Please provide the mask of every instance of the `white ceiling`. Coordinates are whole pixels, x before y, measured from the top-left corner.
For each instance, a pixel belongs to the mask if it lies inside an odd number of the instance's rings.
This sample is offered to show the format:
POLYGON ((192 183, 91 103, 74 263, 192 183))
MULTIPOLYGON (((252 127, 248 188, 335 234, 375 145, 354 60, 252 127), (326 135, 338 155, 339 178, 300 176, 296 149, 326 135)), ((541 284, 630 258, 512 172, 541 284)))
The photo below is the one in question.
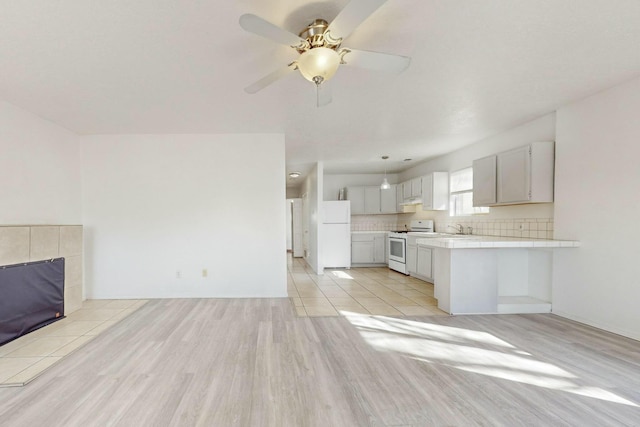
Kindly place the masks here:
POLYGON ((181 0, 45 0, 23 1, 0 0, 0 97, 80 134, 149 133, 285 133, 287 169, 306 172, 315 161, 324 161, 326 171, 337 173, 383 172, 380 156, 388 153, 390 173, 412 166, 418 161, 447 152, 555 110, 559 106, 640 75, 640 1, 631 0, 389 0, 342 44, 356 48, 412 56, 412 63, 403 74, 391 75, 343 66, 333 79, 333 104, 316 109, 314 86, 295 73, 254 95, 245 94, 242 88, 297 57, 294 50, 241 30, 237 20, 242 13, 254 13, 296 34, 315 17, 331 20, 349 1, 312 2, 288 0, 189 1, 181 0))

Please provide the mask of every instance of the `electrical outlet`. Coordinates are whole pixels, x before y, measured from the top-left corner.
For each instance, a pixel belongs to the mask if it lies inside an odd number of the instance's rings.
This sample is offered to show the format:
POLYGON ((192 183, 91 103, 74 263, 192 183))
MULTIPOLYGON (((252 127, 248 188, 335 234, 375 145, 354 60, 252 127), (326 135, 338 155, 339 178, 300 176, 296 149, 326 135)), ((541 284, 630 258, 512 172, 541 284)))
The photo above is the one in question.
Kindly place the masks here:
POLYGON ((208 271, 205 267, 205 269, 202 269, 202 277, 205 278, 208 276, 208 271))
POLYGON ((177 270, 176 273, 176 278, 178 279, 182 278, 182 274, 180 270, 177 270))

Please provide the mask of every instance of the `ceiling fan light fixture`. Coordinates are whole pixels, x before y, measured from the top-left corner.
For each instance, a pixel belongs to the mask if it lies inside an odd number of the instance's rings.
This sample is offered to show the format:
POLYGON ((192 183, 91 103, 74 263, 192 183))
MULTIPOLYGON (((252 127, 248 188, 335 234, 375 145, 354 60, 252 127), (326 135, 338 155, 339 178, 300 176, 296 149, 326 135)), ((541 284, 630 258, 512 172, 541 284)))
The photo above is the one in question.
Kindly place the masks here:
POLYGON ((340 56, 335 50, 324 47, 316 47, 303 52, 297 62, 298 68, 305 79, 318 84, 330 79, 336 73, 341 61, 340 56))
POLYGON ((349 36, 358 26, 388 0, 350 0, 330 23, 323 19, 315 19, 297 35, 281 28, 264 19, 252 14, 243 14, 239 20, 240 26, 247 31, 295 49, 300 55, 297 59, 273 72, 245 88, 246 93, 255 93, 287 75, 296 68, 306 80, 315 83, 317 106, 323 106, 331 102, 331 98, 328 85, 322 83, 332 78, 341 64, 361 68, 398 73, 409 67, 410 57, 371 51, 367 51, 342 47, 343 39, 349 36))

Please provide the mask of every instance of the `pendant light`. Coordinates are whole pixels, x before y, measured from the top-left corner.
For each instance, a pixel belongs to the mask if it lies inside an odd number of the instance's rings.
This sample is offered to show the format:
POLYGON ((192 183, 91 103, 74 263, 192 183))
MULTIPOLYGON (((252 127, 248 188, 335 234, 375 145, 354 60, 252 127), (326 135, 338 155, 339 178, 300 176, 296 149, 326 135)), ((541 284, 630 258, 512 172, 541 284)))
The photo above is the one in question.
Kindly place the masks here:
MULTIPOLYGON (((385 164, 385 175, 382 183, 380 187, 382 191, 383 190, 387 190, 391 188, 391 186, 388 181, 387 178, 387 174, 386 161, 385 164)), ((384 160, 386 160, 390 157, 385 155, 386 156, 382 156, 383 161, 384 160)))

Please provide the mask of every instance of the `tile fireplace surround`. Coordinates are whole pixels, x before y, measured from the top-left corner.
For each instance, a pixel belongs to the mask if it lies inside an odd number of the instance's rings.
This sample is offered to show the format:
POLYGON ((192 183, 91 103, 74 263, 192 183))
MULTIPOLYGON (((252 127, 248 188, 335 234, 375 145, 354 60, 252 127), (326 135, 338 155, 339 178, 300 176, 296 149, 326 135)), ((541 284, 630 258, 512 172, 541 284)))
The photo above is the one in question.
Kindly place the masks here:
POLYGON ((64 293, 65 315, 71 314, 82 306, 83 292, 83 227, 79 225, 17 225, 15 226, 0 226, 0 266, 27 262, 44 260, 61 257, 65 257, 65 289, 64 293))

